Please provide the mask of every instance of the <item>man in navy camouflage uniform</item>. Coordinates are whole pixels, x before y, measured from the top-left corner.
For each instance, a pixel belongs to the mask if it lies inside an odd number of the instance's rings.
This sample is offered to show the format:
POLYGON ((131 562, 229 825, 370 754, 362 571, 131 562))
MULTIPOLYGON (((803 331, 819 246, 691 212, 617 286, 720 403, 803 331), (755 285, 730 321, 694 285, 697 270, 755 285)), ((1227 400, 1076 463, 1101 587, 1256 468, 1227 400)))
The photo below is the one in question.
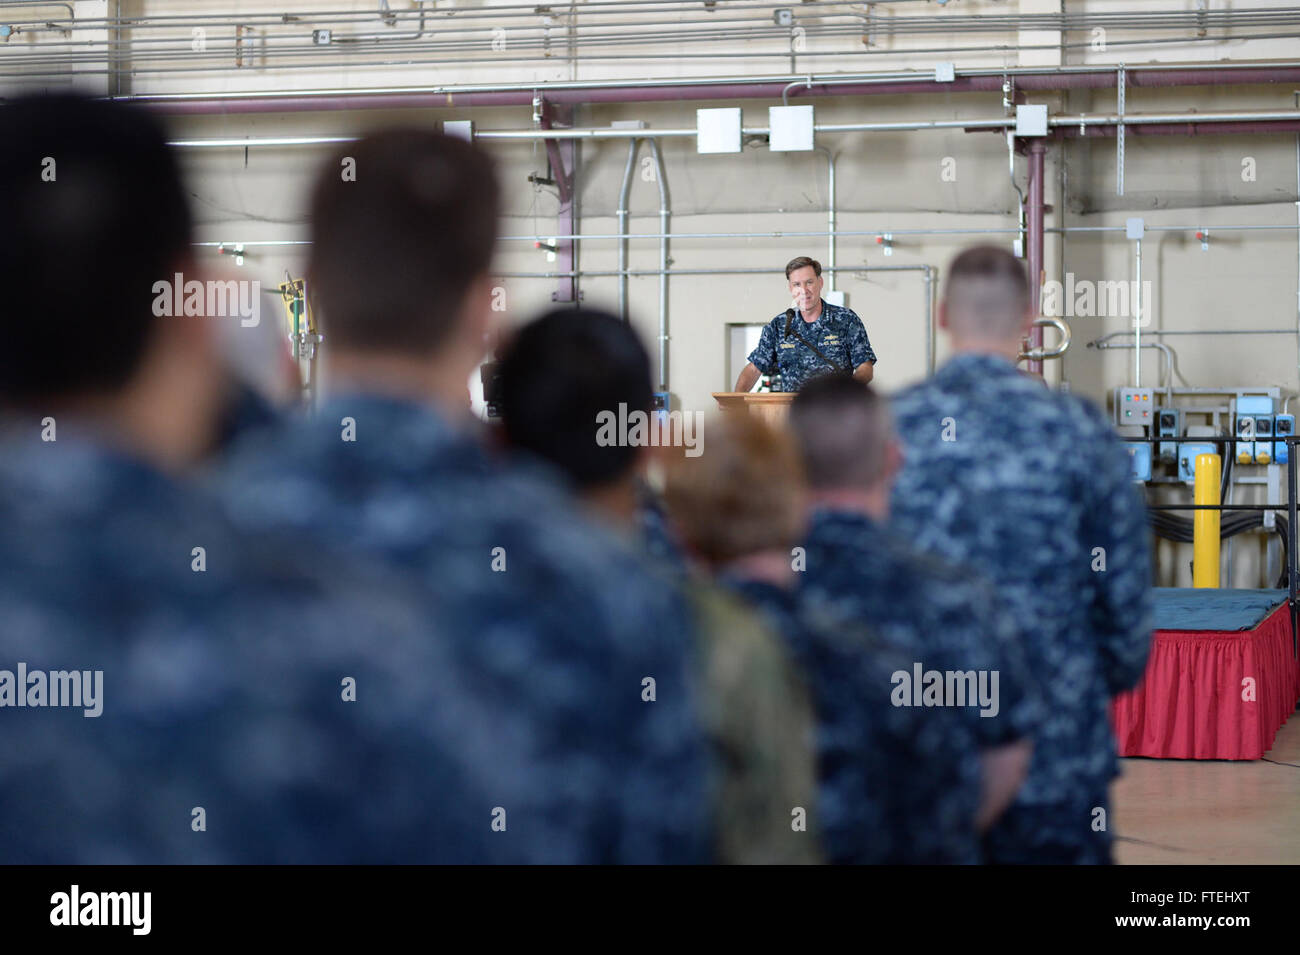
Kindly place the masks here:
POLYGON ((105 446, 101 435, 77 434, 71 413, 58 415, 57 441, 41 441, 40 414, 11 415, 0 445, 0 668, 102 673, 96 716, 74 708, 5 705, 0 743, 0 863, 80 864, 480 862, 543 858, 556 851, 552 831, 521 854, 490 830, 491 809, 534 786, 536 775, 494 750, 491 716, 463 691, 467 673, 393 582, 334 558, 316 570, 322 555, 287 541, 247 541, 216 516, 215 504, 175 483, 149 459, 105 446))
POLYGON ((709 567, 724 585, 759 609, 781 635, 810 684, 817 718, 818 817, 830 862, 849 864, 937 864, 978 862, 977 818, 980 804, 980 764, 966 724, 953 709, 893 706, 893 673, 910 668, 911 658, 864 629, 830 617, 798 594, 792 547, 801 535, 804 517, 798 460, 788 441, 756 419, 743 415, 712 425, 703 456, 681 460, 669 472, 666 494, 670 515, 691 555, 709 567))
POLYGON ((785 273, 793 303, 793 317, 784 311, 764 327, 758 345, 748 357, 748 363, 739 375, 734 390, 742 393, 751 390, 761 374, 780 375, 782 392, 796 392, 810 379, 829 372, 851 374, 860 381, 869 382, 873 376, 876 359, 861 318, 851 309, 826 303, 821 297, 823 284, 821 264, 809 257, 800 256, 787 263, 785 273))
POLYGON ((1016 801, 986 838, 991 862, 1102 863, 1111 860, 1108 788, 1118 769, 1108 715, 1109 700, 1141 679, 1149 647, 1151 620, 1149 541, 1143 500, 1131 481, 1127 455, 1105 418, 1088 401, 1051 391, 1014 367, 1035 313, 1023 267, 1008 251, 980 246, 958 255, 949 269, 938 321, 951 334, 955 355, 931 380, 902 392, 894 402, 897 428, 904 445, 904 468, 893 490, 891 512, 897 530, 923 549, 978 569, 992 580, 997 598, 1027 630, 1023 643, 1029 667, 1040 684, 1049 711, 1038 732, 1027 779, 1016 801))
POLYGON ((978 830, 988 814, 982 794, 981 763, 972 737, 960 716, 950 709, 893 706, 894 673, 911 671, 911 655, 863 628, 846 627, 843 619, 821 613, 816 603, 802 599, 794 581, 782 585, 754 574, 747 568, 723 572, 720 581, 762 611, 785 637, 796 660, 808 674, 818 715, 818 745, 821 825, 825 833, 829 861, 846 864, 970 864, 979 862, 978 830))
POLYGON ((277 527, 373 559, 420 582, 426 612, 468 678, 465 693, 493 713, 493 729, 479 740, 485 755, 534 766, 532 794, 516 791, 500 841, 520 859, 539 859, 529 848, 553 840, 540 859, 558 862, 694 862, 708 859, 711 811, 705 742, 694 706, 688 609, 670 587, 648 572, 632 549, 586 518, 551 474, 494 460, 472 426, 466 382, 481 356, 494 302, 489 272, 498 218, 498 188, 488 156, 462 140, 422 130, 393 130, 348 145, 320 174, 312 198, 313 245, 308 277, 328 345, 323 351, 330 394, 308 421, 290 421, 237 449, 215 481, 234 521, 245 528, 277 527), (345 157, 355 162, 355 182, 339 176, 345 157))
POLYGON ((886 527, 889 493, 900 460, 884 403, 865 384, 833 374, 811 381, 794 401, 790 416, 812 495, 812 515, 805 541, 806 569, 802 576, 803 596, 849 624, 868 625, 928 671, 956 674, 953 699, 944 700, 967 720, 984 765, 985 799, 978 825, 984 830, 1009 805, 1024 777, 1032 747, 1031 738, 1042 715, 1041 702, 1026 668, 1017 628, 993 598, 987 585, 965 570, 915 550, 886 527))
POLYGON ((504 723, 465 690, 472 679, 397 580, 285 539, 237 535, 212 502, 176 479, 217 440, 226 384, 213 341, 215 316, 155 317, 155 282, 199 273, 190 251, 190 218, 176 163, 155 120, 134 108, 73 97, 22 99, 0 108, 9 135, 0 146, 0 177, 8 196, 0 259, 7 296, 0 331, 0 723, 0 863, 214 863, 467 862, 578 855, 587 845, 534 834, 523 853, 491 831, 491 808, 533 791, 538 776, 507 757, 522 748, 493 732, 504 723), (53 682, 36 673, 82 674, 76 691, 53 706, 53 682))

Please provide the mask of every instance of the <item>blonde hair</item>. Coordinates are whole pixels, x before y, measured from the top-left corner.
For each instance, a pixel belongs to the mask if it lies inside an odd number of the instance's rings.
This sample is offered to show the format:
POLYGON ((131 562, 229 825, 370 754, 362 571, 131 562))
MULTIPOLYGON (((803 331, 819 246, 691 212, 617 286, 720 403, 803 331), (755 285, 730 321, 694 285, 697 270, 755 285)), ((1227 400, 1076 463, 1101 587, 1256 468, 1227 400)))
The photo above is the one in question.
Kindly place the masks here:
POLYGON ((777 430, 744 411, 715 417, 701 442, 702 455, 677 458, 668 464, 664 497, 668 512, 683 543, 699 558, 716 566, 764 550, 789 548, 797 542, 802 531, 805 482, 799 454, 785 429, 777 430))

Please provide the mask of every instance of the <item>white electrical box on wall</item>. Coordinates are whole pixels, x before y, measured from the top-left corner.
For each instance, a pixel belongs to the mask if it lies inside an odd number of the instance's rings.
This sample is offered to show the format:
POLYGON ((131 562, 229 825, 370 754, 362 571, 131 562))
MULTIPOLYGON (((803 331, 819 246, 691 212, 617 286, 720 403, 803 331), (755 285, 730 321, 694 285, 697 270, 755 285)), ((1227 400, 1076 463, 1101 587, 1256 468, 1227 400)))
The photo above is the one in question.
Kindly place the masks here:
POLYGON ((697 152, 702 154, 733 153, 741 153, 741 108, 716 108, 714 109, 697 109, 697 152))
POLYGON ((769 107, 769 130, 771 151, 809 151, 814 149, 814 107, 810 105, 769 107))
POLYGON ((1046 136, 1048 129, 1048 113, 1046 104, 1021 104, 1016 106, 1016 120, 1015 135, 1020 136, 1046 136))
POLYGON ((469 141, 473 140, 473 121, 446 121, 443 125, 443 131, 445 135, 452 136, 469 141))

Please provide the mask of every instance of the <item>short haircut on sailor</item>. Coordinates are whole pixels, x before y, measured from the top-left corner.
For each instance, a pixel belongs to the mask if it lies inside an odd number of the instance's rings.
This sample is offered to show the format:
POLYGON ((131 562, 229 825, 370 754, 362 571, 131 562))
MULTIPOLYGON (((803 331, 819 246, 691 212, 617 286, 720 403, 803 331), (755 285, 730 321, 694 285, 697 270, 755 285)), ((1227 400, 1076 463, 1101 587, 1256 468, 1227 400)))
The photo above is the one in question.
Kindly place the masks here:
POLYGON ((814 271, 815 276, 821 276, 822 272, 822 266, 818 261, 807 256, 798 256, 788 262, 785 268, 785 275, 788 280, 794 271, 807 267, 812 267, 814 271))
POLYGON ((1004 338, 1014 336, 1020 328, 1030 304, 1030 287, 1024 266, 1010 251, 990 245, 979 245, 961 252, 950 263, 944 285, 944 300, 949 328, 957 335, 975 338, 1004 338))
POLYGON ((870 487, 883 477, 886 465, 886 447, 892 435, 892 425, 886 401, 867 384, 843 374, 827 374, 811 380, 798 392, 791 406, 790 423, 800 451, 808 484, 814 490, 870 487))
POLYGON ((474 280, 489 271, 496 241, 501 193, 492 158, 477 145, 427 129, 399 128, 376 132, 340 148, 318 173, 311 199, 312 240, 309 272, 324 334, 336 349, 390 353, 434 353, 456 332, 459 311, 474 280))

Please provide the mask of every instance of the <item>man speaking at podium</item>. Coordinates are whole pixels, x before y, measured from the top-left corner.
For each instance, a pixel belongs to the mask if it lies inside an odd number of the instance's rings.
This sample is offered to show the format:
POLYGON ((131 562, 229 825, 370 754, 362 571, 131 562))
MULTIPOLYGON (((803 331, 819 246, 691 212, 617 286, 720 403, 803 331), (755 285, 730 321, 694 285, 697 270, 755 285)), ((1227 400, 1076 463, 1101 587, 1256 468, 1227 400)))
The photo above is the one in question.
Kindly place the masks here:
POLYGON ((785 272, 794 306, 776 317, 764 327, 758 346, 748 357, 748 363, 739 375, 734 391, 749 392, 761 374, 781 374, 781 391, 796 392, 809 380, 825 373, 847 373, 865 383, 872 380, 876 356, 870 345, 863 322, 851 309, 827 303, 821 299, 823 284, 821 264, 806 256, 799 256, 786 265, 785 272))

